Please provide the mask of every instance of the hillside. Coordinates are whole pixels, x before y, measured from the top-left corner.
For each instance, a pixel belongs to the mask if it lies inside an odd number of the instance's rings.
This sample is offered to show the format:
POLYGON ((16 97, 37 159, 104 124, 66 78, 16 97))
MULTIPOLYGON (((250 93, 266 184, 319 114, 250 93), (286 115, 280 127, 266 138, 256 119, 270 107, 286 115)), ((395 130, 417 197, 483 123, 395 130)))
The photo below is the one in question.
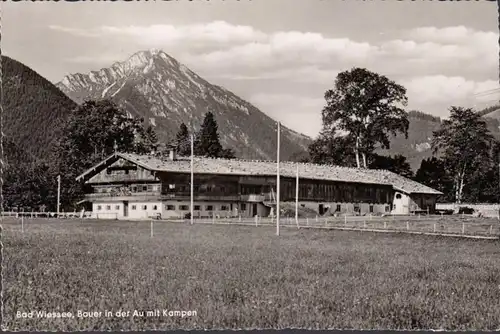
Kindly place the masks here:
MULTIPOLYGON (((218 124, 221 142, 225 147, 232 148, 238 157, 250 159, 275 159, 276 145, 276 122, 251 104, 222 87, 211 84, 167 54, 158 50, 138 52, 125 61, 115 63, 110 67, 84 74, 77 73, 66 76, 56 85, 77 103, 87 99, 110 98, 125 109, 131 115, 143 118, 153 125, 160 139, 165 142, 173 139, 181 123, 192 124, 198 130, 206 111, 212 111, 218 124)), ((282 158, 287 160, 305 150, 312 139, 282 126, 281 146, 282 158)))
POLYGON ((33 70, 19 62, 8 57, 2 55, 2 63, 4 126, 4 133, 12 145, 34 157, 45 158, 55 140, 58 136, 60 128, 66 117, 76 104, 54 85, 33 70))
MULTIPOLYGON (((420 166, 420 162, 424 159, 432 156, 431 142, 433 132, 440 128, 441 119, 437 117, 420 112, 414 111, 410 111, 408 116, 409 120, 408 140, 401 135, 391 138, 391 150, 378 150, 378 154, 391 155, 401 154, 407 157, 408 162, 414 171, 417 171, 420 166)), ((500 139, 500 111, 498 106, 494 106, 477 112, 483 116, 489 129, 495 138, 500 139)))

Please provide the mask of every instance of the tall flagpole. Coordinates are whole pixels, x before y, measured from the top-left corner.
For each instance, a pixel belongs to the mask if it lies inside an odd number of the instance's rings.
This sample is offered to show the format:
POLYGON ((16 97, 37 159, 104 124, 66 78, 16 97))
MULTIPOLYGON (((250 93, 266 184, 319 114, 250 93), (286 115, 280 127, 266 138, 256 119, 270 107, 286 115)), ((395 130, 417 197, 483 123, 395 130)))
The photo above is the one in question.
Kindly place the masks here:
POLYGON ((276 191, 277 194, 276 199, 276 235, 279 236, 280 234, 280 129, 281 125, 279 121, 278 123, 277 134, 277 177, 276 184, 277 182, 276 191))
POLYGON ((190 194, 190 223, 193 224, 194 222, 194 136, 195 135, 191 134, 191 169, 191 173, 190 194))
POLYGON ((295 218, 297 226, 299 226, 298 217, 298 207, 299 201, 298 203, 299 193, 299 166, 297 163, 296 176, 296 189, 295 212, 295 218))

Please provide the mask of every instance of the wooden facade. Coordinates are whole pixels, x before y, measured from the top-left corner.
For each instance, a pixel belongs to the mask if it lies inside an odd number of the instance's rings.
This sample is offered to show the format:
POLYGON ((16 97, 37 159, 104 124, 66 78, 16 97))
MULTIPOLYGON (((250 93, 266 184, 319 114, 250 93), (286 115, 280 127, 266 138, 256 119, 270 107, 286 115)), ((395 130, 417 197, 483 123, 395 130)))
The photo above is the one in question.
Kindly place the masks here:
MULTIPOLYGON (((95 170, 85 183, 90 190, 86 199, 93 204, 93 211, 100 212, 101 217, 107 217, 107 210, 111 218, 145 218, 157 215, 164 217, 181 217, 190 211, 190 173, 153 171, 122 158, 118 158, 95 170)), ((276 176, 235 175, 213 174, 196 172, 194 176, 194 204, 195 216, 202 217, 217 215, 228 216, 269 216, 276 194, 276 176)), ((342 212, 357 211, 361 213, 386 213, 392 210, 395 202, 395 192, 391 185, 332 181, 300 178, 298 199, 302 207, 314 208, 320 214, 327 212, 342 212)), ((294 202, 296 195, 296 178, 282 177, 280 184, 280 194, 282 202, 294 202)), ((431 203, 433 196, 411 196, 412 205, 421 208, 431 203)))

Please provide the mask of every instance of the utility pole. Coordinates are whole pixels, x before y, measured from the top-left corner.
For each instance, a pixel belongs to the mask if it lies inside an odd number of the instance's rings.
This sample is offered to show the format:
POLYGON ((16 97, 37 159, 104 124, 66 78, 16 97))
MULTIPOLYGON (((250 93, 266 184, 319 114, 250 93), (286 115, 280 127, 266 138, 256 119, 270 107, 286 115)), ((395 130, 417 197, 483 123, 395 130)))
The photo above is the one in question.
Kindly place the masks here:
POLYGON ((190 223, 193 224, 194 222, 194 136, 195 135, 191 134, 191 173, 190 194, 190 223))
POLYGON ((281 128, 280 122, 278 122, 277 135, 277 177, 276 182, 277 186, 276 207, 276 235, 279 236, 280 234, 280 126, 281 128))
POLYGON ((296 196, 295 203, 295 218, 297 226, 299 226, 298 215, 298 209, 299 205, 298 201, 299 195, 299 166, 297 163, 296 176, 296 191, 295 198, 296 196))
POLYGON ((61 181, 61 177, 59 174, 57 177, 58 184, 57 197, 57 216, 59 219, 60 207, 60 195, 61 181))

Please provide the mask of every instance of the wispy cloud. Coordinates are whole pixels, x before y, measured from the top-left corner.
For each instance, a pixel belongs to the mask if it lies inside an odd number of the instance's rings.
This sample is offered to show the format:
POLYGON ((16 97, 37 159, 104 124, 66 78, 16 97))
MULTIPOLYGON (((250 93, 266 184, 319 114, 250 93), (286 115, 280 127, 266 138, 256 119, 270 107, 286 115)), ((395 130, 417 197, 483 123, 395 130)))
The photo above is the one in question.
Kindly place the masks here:
MULTIPOLYGON (((222 21, 187 25, 103 26, 86 30, 51 25, 52 30, 86 38, 100 38, 109 40, 125 38, 131 48, 141 49, 154 47, 163 49, 194 70, 211 78, 256 83, 246 84, 253 86, 260 80, 280 80, 292 90, 294 84, 313 84, 324 89, 331 86, 338 72, 357 66, 364 67, 388 76, 407 88, 410 106, 439 106, 440 110, 446 110, 445 104, 464 103, 481 103, 491 99, 492 95, 480 96, 480 92, 498 87, 498 82, 489 79, 491 70, 496 73, 498 66, 498 33, 471 29, 464 26, 438 28, 434 27, 421 27, 399 33, 398 38, 388 36, 383 40, 369 42, 346 37, 334 38, 318 32, 302 31, 279 31, 265 32, 251 26, 237 25, 222 21)), ((267 111, 276 110, 284 113, 292 108, 298 112, 297 118, 307 123, 311 110, 318 114, 323 106, 317 99, 297 91, 289 96, 277 95, 254 95, 251 100, 267 111)), ((95 57, 78 56, 70 61, 75 62, 97 64, 108 64, 123 58, 106 53, 95 57)), ((317 124, 310 127, 309 131, 318 128, 317 124)))

